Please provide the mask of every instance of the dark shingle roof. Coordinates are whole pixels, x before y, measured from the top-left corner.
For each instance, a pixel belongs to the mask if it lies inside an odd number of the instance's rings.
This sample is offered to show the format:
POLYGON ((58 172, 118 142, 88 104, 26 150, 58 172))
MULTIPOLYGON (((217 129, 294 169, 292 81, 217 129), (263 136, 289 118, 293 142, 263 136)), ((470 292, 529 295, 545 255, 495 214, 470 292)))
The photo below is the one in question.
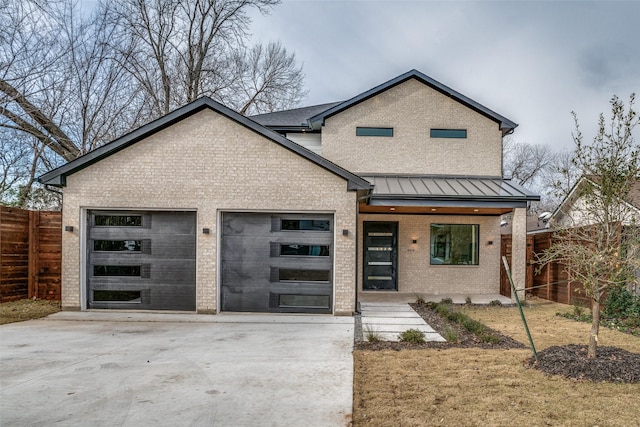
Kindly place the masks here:
POLYGON ((334 103, 329 103, 305 107, 250 116, 249 118, 262 125, 271 128, 288 128, 303 127, 308 128, 308 119, 311 117, 342 103, 343 102, 332 102, 334 103))

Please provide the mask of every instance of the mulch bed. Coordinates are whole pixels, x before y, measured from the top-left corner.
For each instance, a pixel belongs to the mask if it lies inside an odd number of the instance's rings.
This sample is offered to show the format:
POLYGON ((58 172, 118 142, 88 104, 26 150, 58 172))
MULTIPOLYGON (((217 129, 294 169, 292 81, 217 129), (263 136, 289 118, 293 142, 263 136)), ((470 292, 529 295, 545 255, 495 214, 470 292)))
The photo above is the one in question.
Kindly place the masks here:
POLYGON ((554 346, 539 352, 537 361, 533 357, 528 361, 527 366, 540 370, 549 375, 561 375, 567 378, 579 380, 588 380, 596 382, 640 383, 640 354, 632 353, 616 347, 599 346, 597 350, 597 357, 593 359, 587 358, 587 345, 572 345, 554 346))
MULTIPOLYGON (((581 345, 571 344, 563 346, 553 346, 538 352, 538 360, 532 357, 525 362, 525 366, 539 370, 549 375, 560 375, 571 379, 601 382, 636 383, 640 382, 640 354, 632 353, 616 347, 599 346, 597 352, 597 359, 587 359, 587 345, 581 345)), ((417 344, 398 342, 356 342, 354 348, 364 350, 400 350, 404 349, 451 348, 517 349, 527 348, 527 346, 493 329, 487 328, 493 335, 499 337, 499 341, 495 344, 482 342, 479 338, 462 327, 443 318, 425 304, 410 304, 413 309, 435 330, 442 335, 447 328, 455 330, 459 339, 455 342, 429 342, 422 344, 417 344)))

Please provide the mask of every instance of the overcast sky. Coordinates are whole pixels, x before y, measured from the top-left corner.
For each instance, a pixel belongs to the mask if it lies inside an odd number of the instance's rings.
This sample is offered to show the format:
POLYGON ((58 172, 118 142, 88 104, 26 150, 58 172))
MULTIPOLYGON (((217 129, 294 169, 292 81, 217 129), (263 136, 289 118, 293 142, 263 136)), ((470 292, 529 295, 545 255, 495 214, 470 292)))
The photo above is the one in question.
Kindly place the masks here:
POLYGON ((515 141, 571 148, 574 125, 571 110, 578 114, 585 139, 593 139, 599 112, 609 113, 609 101, 614 93, 626 101, 632 91, 640 94, 640 1, 565 1, 406 1, 376 1, 284 0, 267 16, 253 14, 252 33, 255 41, 280 40, 287 49, 295 52, 299 63, 303 63, 309 94, 305 105, 345 100, 414 68, 519 124, 514 134, 515 141))

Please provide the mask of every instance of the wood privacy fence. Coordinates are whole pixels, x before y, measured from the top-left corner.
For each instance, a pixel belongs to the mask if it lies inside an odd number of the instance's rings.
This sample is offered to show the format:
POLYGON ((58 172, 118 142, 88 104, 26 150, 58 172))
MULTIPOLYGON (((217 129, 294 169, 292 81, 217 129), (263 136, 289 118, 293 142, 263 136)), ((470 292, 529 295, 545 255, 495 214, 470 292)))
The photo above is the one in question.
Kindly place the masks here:
POLYGON ((1 303, 18 299, 31 298, 54 300, 60 300, 61 280, 61 249, 62 231, 61 212, 51 211, 29 211, 11 207, 0 206, 0 295, 1 303))
MULTIPOLYGON (((556 262, 550 263, 541 268, 536 262, 536 254, 540 253, 549 248, 553 242, 553 232, 549 231, 527 235, 527 243, 526 260, 527 264, 525 289, 528 296, 534 296, 548 300, 566 304, 578 304, 590 306, 591 301, 582 291, 583 287, 581 283, 571 279, 570 274, 563 264, 556 262)), ((501 248, 501 255, 506 256, 511 266, 511 235, 502 235, 501 248)), ((504 268, 501 264, 501 295, 511 296, 510 285, 504 268)))

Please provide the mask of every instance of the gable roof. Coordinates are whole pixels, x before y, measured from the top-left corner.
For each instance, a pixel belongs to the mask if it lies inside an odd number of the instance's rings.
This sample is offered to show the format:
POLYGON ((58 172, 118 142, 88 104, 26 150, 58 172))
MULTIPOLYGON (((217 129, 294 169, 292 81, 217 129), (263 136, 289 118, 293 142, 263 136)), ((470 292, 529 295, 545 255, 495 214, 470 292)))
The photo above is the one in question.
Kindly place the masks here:
POLYGON ((286 130, 309 129, 308 120, 309 118, 342 103, 342 101, 339 102, 335 102, 311 106, 262 114, 250 116, 249 118, 262 125, 273 129, 286 130))
POLYGON ((155 120, 80 157, 39 177, 38 181, 43 184, 62 187, 66 186, 66 177, 99 161, 182 120, 203 110, 208 109, 216 112, 275 143, 297 154, 323 168, 343 178, 348 181, 348 190, 370 189, 371 185, 367 181, 311 151, 287 139, 275 132, 207 97, 202 97, 155 120))
POLYGON ((513 131, 518 125, 514 122, 467 97, 420 72, 414 69, 352 98, 317 114, 309 118, 310 125, 314 129, 318 129, 324 124, 326 119, 393 87, 398 85, 410 79, 415 79, 423 83, 475 111, 499 123, 503 136, 513 131))
MULTIPOLYGON (((582 176, 574 185, 569 192, 552 213, 549 223, 556 223, 562 219, 580 197, 581 187, 584 186, 586 181, 588 181, 598 187, 598 176, 582 176)), ((631 188, 626 200, 623 202, 630 207, 640 212, 640 179, 638 179, 631 188)))

